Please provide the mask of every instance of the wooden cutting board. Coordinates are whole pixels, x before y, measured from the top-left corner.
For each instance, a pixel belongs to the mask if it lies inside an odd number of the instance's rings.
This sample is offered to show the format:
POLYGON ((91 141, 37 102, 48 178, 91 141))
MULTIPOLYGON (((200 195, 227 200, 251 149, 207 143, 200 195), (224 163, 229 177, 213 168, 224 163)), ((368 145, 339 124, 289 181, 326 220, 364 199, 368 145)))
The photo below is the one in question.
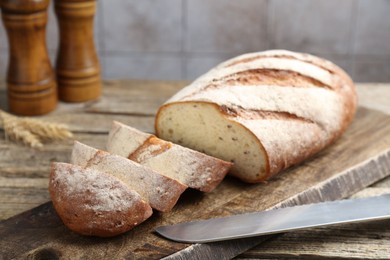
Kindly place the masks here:
POLYGON ((156 226, 241 213, 263 210, 278 206, 296 205, 344 198, 381 179, 390 174, 390 117, 374 110, 359 108, 356 118, 345 134, 336 143, 313 158, 284 172, 266 183, 250 185, 229 177, 212 193, 206 194, 192 190, 185 192, 172 212, 162 214, 155 212, 150 219, 126 234, 112 238, 94 238, 80 236, 69 231, 57 216, 50 202, 4 221, 0 223, 0 258, 6 259, 31 257, 48 258, 64 257, 74 259, 79 258, 98 259, 107 258, 111 259, 126 258, 159 258, 170 255, 171 259, 184 259, 193 258, 202 259, 231 258, 263 241, 266 237, 262 237, 215 243, 194 245, 171 242, 160 237, 152 231, 156 226))

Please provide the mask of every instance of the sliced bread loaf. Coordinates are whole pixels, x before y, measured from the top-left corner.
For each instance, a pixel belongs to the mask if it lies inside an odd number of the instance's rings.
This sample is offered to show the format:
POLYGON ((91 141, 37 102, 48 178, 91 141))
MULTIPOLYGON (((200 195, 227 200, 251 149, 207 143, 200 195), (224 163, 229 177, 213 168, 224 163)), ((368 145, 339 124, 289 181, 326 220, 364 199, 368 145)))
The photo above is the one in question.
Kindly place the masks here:
POLYGON ((52 163, 49 186, 49 190, 53 205, 61 219, 68 228, 80 234, 84 235, 106 237, 114 236, 125 232, 144 221, 152 215, 152 210, 148 203, 141 198, 141 196, 115 177, 93 169, 87 169, 77 166, 65 163, 52 163))
POLYGON ((153 135, 142 132, 136 129, 118 122, 114 122, 110 131, 107 144, 107 150, 111 153, 120 155, 148 167, 180 182, 192 188, 207 192, 212 191, 223 179, 232 165, 232 163, 221 160, 190 149, 159 139, 153 135))
POLYGON ((187 186, 175 180, 160 174, 148 168, 126 158, 96 149, 76 141, 73 148, 71 158, 71 163, 82 167, 83 168, 91 168, 111 175, 117 178, 126 184, 131 189, 139 193, 144 200, 149 203, 151 207, 159 211, 165 212, 172 209, 181 195, 187 187, 187 186))
POLYGON ((344 71, 331 62, 311 55, 281 50, 270 51, 246 54, 227 61, 214 68, 177 93, 159 109, 155 120, 156 136, 234 163, 231 174, 247 182, 255 183, 266 180, 287 167, 298 163, 318 152, 336 140, 346 129, 353 119, 357 104, 356 92, 352 80, 344 71))

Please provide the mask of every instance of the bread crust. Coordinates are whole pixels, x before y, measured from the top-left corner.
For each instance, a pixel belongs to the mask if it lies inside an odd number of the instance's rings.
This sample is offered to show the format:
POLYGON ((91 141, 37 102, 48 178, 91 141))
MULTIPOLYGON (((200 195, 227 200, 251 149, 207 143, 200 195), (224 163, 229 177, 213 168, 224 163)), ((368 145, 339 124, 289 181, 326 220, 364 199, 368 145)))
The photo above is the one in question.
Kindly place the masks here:
MULTIPOLYGON (((216 104, 211 102, 201 101, 183 101, 182 103, 191 104, 195 103, 198 104, 200 103, 212 106, 221 113, 225 115, 225 119, 230 123, 242 128, 248 133, 246 134, 253 136, 257 143, 259 148, 262 150, 264 155, 266 159, 265 170, 265 174, 259 170, 259 172, 254 174, 255 175, 262 176, 256 179, 251 178, 247 178, 238 173, 231 171, 228 174, 239 178, 246 182, 251 183, 256 183, 260 180, 267 179, 272 176, 269 176, 270 172, 270 166, 269 162, 268 155, 262 144, 255 134, 244 125, 239 123, 232 119, 229 115, 230 114, 227 110, 220 106, 216 104)), ((166 108, 174 105, 178 103, 167 103, 162 105, 156 114, 155 127, 156 132, 157 136, 161 135, 161 130, 158 124, 158 118, 160 117, 160 113, 166 108)), ((189 148, 195 149, 195 147, 191 147, 189 148)))
MULTIPOLYGON (((234 174, 246 182, 258 182, 266 180, 283 170, 312 156, 331 144, 340 137, 353 120, 357 105, 357 97, 355 88, 351 79, 341 68, 331 62, 308 54, 298 53, 282 50, 270 51, 245 54, 229 60, 220 64, 171 97, 157 112, 155 126, 157 136, 170 140, 170 136, 162 133, 160 122, 164 119, 160 116, 165 109, 179 109, 181 105, 191 103, 206 103, 213 104, 219 108, 220 116, 237 123, 255 136, 259 142, 258 149, 264 150, 264 157, 267 166, 259 178, 252 178, 248 180, 247 173, 234 174)), ((173 124, 171 128, 175 130, 173 124)))
POLYGON ((90 236, 109 237, 121 234, 131 229, 144 221, 152 215, 152 208, 143 200, 139 194, 131 190, 123 183, 110 175, 91 169, 84 169, 78 166, 65 163, 52 163, 50 177, 49 190, 53 205, 64 224, 73 231, 80 234, 90 236))
POLYGON ((132 189, 140 194, 144 200, 148 202, 152 208, 162 212, 166 212, 172 209, 187 186, 137 163, 126 158, 93 148, 79 142, 75 141, 72 152, 71 163, 86 168, 96 169, 97 170, 111 175, 119 179, 132 189))
POLYGON ((184 184, 191 188, 197 189, 204 192, 210 192, 216 188, 226 175, 233 164, 207 155, 158 138, 151 134, 141 132, 136 129, 118 122, 114 122, 109 135, 107 146, 108 152, 120 155, 152 169, 184 184))

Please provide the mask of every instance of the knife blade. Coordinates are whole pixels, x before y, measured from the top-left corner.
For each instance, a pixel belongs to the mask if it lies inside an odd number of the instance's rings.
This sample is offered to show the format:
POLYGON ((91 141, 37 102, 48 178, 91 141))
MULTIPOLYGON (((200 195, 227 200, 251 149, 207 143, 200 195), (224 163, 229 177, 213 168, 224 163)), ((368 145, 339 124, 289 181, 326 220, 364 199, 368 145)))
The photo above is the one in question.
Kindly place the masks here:
POLYGON ((275 209, 266 211, 235 215, 219 218, 181 223, 172 225, 156 227, 155 231, 164 237, 177 242, 194 243, 203 243, 235 239, 251 237, 263 235, 280 233, 308 228, 348 223, 364 222, 377 220, 381 220, 390 218, 390 194, 386 194, 380 196, 358 199, 354 199, 326 202, 290 207, 275 209))

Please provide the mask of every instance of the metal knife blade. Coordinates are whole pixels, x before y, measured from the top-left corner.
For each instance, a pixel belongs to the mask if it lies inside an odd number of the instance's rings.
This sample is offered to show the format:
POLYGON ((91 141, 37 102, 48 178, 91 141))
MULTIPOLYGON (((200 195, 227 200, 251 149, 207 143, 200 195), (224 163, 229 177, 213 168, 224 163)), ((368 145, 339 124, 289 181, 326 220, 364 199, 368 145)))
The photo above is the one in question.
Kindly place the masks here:
POLYGON ((202 243, 211 242, 280 233, 308 228, 347 223, 365 222, 390 218, 390 194, 380 196, 360 199, 353 199, 320 203, 276 209, 266 211, 243 214, 226 217, 182 223, 174 225, 157 227, 155 231, 164 237, 174 241, 190 243, 202 243))

